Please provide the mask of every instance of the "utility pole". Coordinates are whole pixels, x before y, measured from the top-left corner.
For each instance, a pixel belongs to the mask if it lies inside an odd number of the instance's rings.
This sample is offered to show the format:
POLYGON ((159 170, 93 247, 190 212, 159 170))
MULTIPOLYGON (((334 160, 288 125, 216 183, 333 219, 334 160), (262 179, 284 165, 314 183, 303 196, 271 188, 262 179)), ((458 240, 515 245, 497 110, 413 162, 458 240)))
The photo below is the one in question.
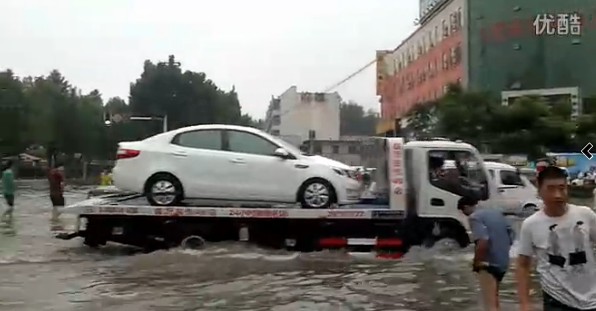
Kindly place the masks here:
POLYGON ((309 154, 313 155, 314 153, 314 142, 316 135, 316 131, 312 130, 309 130, 309 154))

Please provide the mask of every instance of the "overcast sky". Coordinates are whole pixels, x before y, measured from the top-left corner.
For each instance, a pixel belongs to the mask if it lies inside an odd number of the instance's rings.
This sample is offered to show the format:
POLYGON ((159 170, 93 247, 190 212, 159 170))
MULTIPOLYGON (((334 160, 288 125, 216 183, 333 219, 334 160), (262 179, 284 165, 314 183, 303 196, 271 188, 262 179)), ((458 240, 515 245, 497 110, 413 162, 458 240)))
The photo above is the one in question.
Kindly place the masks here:
MULTIPOLYGON (((235 84, 244 111, 258 118, 264 116, 271 95, 278 95, 293 84, 303 91, 321 91, 343 79, 375 58, 375 50, 394 48, 414 30, 413 21, 417 14, 418 2, 402 0, 308 0, 295 1, 275 0, 179 0, 0 0, 0 69, 12 68, 19 76, 47 74, 52 69, 59 69, 70 82, 86 92, 98 88, 106 100, 112 96, 128 97, 129 83, 139 77, 144 59, 164 62, 169 54, 174 54, 185 69, 204 72, 221 88, 228 90, 235 84)), ((379 109, 375 92, 375 65, 335 90, 346 100, 354 100, 368 108, 379 109)))

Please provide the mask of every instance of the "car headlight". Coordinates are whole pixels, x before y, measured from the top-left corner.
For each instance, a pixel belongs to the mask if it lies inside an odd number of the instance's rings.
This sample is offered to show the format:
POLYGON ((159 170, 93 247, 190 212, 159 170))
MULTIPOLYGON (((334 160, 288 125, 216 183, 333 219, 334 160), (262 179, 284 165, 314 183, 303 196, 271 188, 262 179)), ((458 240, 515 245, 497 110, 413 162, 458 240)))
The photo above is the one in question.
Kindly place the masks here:
POLYGON ((344 176, 346 175, 344 171, 340 169, 336 168, 333 168, 334 171, 339 175, 344 176))

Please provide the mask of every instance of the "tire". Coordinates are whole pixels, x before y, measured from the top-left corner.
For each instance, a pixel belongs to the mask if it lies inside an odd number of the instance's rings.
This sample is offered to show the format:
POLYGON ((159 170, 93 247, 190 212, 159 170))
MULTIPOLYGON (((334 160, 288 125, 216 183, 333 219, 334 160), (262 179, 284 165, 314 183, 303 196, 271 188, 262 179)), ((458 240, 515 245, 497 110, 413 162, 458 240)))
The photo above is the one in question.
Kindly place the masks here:
POLYGON ((299 191, 298 200, 301 204, 302 208, 313 209, 325 209, 330 208, 332 204, 336 203, 337 200, 335 191, 329 182, 325 180, 321 179, 312 179, 305 182, 301 187, 299 191))
POLYGON ((183 196, 182 186, 179 180, 171 174, 158 174, 153 176, 147 181, 145 189, 145 195, 149 203, 154 206, 176 206, 181 203, 183 196), (157 195, 160 190, 167 194, 157 195))

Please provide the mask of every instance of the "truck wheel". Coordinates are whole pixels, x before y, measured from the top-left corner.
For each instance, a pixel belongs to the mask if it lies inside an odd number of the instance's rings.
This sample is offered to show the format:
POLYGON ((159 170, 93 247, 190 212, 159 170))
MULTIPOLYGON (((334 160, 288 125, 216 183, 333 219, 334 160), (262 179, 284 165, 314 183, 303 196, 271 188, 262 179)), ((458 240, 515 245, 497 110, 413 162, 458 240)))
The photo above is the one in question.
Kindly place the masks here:
POLYGON ((204 248, 204 247, 206 243, 204 239, 202 237, 194 235, 192 235, 185 238, 181 241, 180 246, 183 249, 197 250, 200 249, 204 248))
POLYGON ((98 248, 101 243, 98 240, 91 237, 85 237, 83 241, 83 244, 91 248, 98 248))
POLYGON ((301 204, 302 208, 317 209, 326 209, 330 207, 336 200, 336 195, 334 190, 330 183, 325 180, 321 179, 312 179, 305 182, 300 189, 298 197, 301 204))
POLYGON ((145 190, 147 199, 150 204, 154 206, 175 206, 180 204, 182 200, 182 186, 178 179, 172 175, 168 174, 157 174, 150 178, 147 182, 145 190))

